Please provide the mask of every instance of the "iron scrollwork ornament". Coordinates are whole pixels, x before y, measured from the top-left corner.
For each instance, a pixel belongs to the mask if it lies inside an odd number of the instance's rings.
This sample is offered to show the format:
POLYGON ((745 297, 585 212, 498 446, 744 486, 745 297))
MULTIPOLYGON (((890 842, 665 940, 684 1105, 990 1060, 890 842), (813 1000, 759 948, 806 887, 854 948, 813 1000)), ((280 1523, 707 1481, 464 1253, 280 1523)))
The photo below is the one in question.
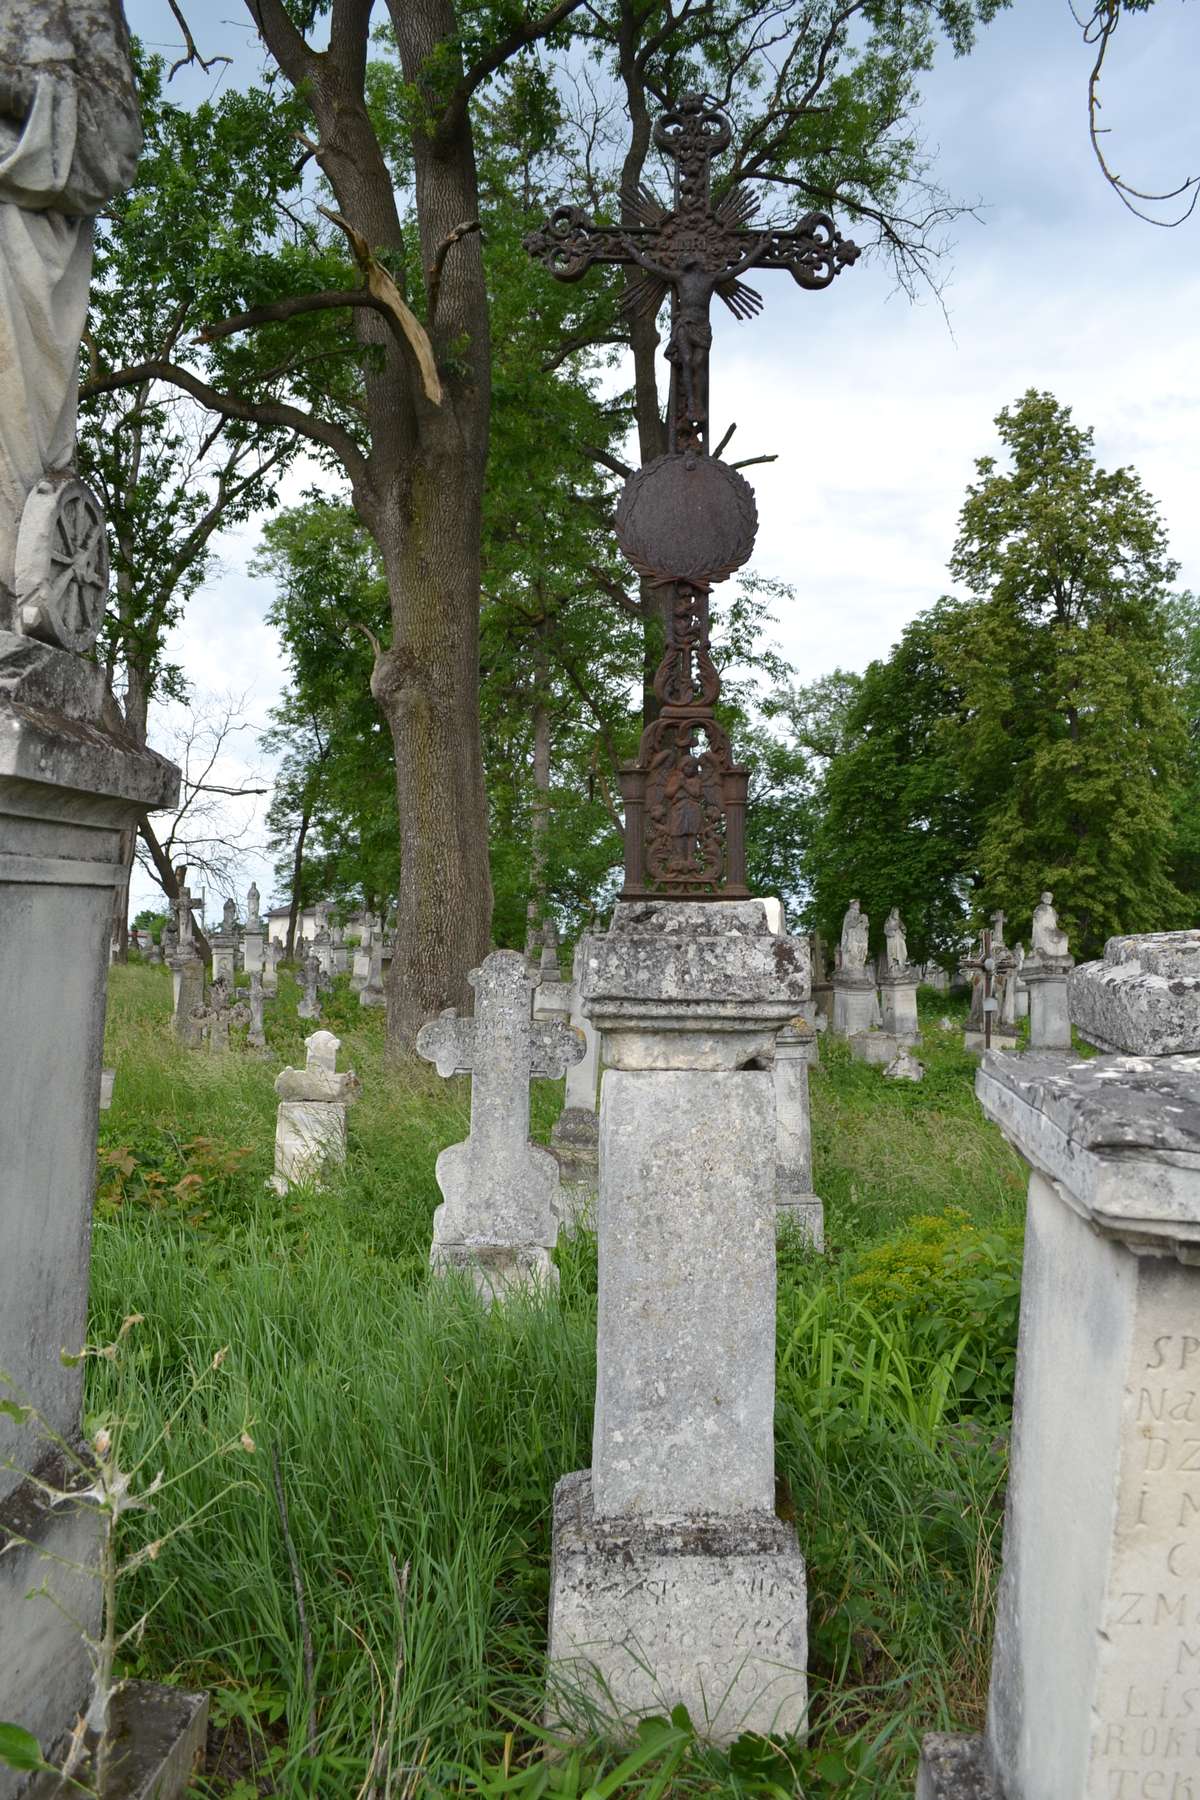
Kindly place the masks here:
POLYGON ((708 897, 745 895, 744 818, 748 771, 734 763, 727 735, 714 716, 721 683, 709 651, 709 589, 750 559, 758 526, 753 491, 741 475, 709 454, 711 303, 715 294, 740 321, 762 310, 762 296, 741 277, 754 268, 787 270, 806 291, 823 290, 861 254, 824 212, 809 212, 792 228, 753 224, 754 198, 735 185, 714 202, 711 192, 712 161, 733 142, 730 120, 701 95, 685 95, 654 122, 653 143, 675 162, 673 204, 668 208, 646 187, 623 197, 624 224, 603 226, 578 207, 562 206, 525 239, 525 248, 559 280, 578 281, 596 264, 620 265, 630 271, 621 305, 627 316, 655 316, 669 294, 672 318, 665 354, 671 373, 667 420, 668 452, 630 477, 617 506, 616 529, 622 551, 643 580, 668 590, 666 651, 654 683, 663 711, 643 732, 637 761, 622 771, 626 846, 624 899, 669 894, 708 897))

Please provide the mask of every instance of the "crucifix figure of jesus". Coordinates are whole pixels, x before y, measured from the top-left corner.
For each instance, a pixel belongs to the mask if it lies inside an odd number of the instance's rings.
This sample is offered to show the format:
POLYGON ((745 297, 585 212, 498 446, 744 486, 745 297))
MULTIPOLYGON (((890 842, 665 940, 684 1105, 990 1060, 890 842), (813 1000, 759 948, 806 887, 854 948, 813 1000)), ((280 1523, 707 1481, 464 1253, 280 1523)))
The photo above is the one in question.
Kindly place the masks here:
POLYGON ((628 315, 656 314, 669 291, 672 298, 672 320, 666 356, 672 367, 667 446, 671 452, 707 453, 709 434, 709 355, 712 339, 710 307, 715 293, 740 320, 752 317, 762 309, 762 297, 740 277, 753 268, 786 269, 803 289, 825 289, 860 253, 856 244, 841 237, 828 213, 811 211, 791 229, 749 223, 755 202, 745 188, 733 187, 714 203, 711 194, 712 159, 730 145, 732 133, 728 119, 699 95, 688 94, 655 121, 653 141, 675 161, 674 206, 667 209, 645 188, 625 197, 625 211, 634 213, 637 225, 601 226, 579 207, 561 206, 542 227, 526 236, 525 247, 560 280, 578 281, 596 262, 636 267, 641 274, 628 285, 621 305, 628 315))

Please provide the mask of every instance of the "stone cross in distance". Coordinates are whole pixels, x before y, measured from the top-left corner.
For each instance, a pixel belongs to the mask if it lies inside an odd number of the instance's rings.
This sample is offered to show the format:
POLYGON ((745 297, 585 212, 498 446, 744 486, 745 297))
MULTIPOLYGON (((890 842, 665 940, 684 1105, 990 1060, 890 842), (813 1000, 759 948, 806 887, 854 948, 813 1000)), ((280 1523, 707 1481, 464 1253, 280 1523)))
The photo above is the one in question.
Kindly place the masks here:
POLYGON ((526 237, 524 247, 562 281, 577 281, 596 263, 635 266, 641 273, 628 287, 621 305, 628 315, 656 315, 668 291, 672 294, 672 323, 666 356, 672 367, 668 423, 668 451, 707 453, 709 446, 709 354, 712 338, 709 309, 715 293, 738 319, 750 319, 762 309, 762 296, 740 278, 751 269, 786 269, 803 289, 821 290, 860 255, 859 247, 841 236, 828 213, 809 211, 793 229, 750 223, 755 201, 745 188, 733 187, 714 203, 711 194, 711 161, 731 144, 730 121, 701 95, 688 94, 655 121, 652 141, 675 161, 674 206, 668 209, 644 186, 624 201, 640 222, 633 226, 601 226, 579 207, 560 206, 543 226, 526 237))
POLYGON ((584 1055, 584 1037, 561 1018, 534 1024, 531 1018, 531 992, 538 980, 519 951, 495 951, 467 977, 475 993, 475 1016, 463 1019, 451 1008, 420 1029, 415 1046, 419 1055, 434 1063, 440 1075, 471 1074, 470 1136, 440 1152, 435 1173, 445 1202, 435 1214, 434 1264, 467 1266, 484 1256, 539 1257, 547 1273, 557 1230, 558 1165, 551 1153, 529 1142, 530 1082, 532 1077, 556 1078, 584 1055))

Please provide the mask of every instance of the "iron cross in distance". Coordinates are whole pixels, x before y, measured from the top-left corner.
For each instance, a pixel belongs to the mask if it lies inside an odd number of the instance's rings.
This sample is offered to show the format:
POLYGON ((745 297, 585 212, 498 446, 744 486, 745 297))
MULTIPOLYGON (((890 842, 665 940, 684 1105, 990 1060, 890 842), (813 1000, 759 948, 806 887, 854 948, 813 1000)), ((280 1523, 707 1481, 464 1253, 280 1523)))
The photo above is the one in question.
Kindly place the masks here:
POLYGON ((803 289, 824 289, 861 254, 857 245, 841 236, 828 213, 812 211, 791 230, 750 223, 755 201, 745 188, 733 187, 714 204, 711 195, 711 163, 732 141, 730 120, 700 95, 688 94, 656 119, 652 141, 675 162, 674 207, 668 210, 644 187, 625 201, 640 222, 634 226, 601 226, 579 207, 563 206, 524 240, 526 249, 560 280, 577 281, 597 262, 637 267, 641 274, 627 288, 621 305, 628 316, 657 313, 668 291, 672 294, 672 321, 666 356, 672 366, 667 445, 671 453, 708 454, 710 306, 714 292, 739 319, 750 319, 762 309, 762 296, 740 278, 752 269, 786 269, 803 289))

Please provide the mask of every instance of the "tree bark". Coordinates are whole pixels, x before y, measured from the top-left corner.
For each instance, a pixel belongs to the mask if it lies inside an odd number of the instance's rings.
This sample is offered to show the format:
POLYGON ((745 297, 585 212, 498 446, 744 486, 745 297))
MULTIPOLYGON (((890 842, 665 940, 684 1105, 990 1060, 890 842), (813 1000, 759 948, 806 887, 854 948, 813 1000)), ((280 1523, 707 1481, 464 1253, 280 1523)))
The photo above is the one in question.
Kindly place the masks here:
POLYGON ((307 802, 302 813, 294 852, 290 902, 285 951, 285 959, 289 961, 294 957, 296 929, 300 911, 304 847, 311 820, 311 805, 307 802))
POLYGON ((547 841, 550 811, 551 749, 550 712, 546 696, 547 668, 544 648, 539 644, 535 654, 536 695, 534 713, 533 758, 533 789, 531 815, 530 897, 539 919, 545 920, 547 912, 547 841))

